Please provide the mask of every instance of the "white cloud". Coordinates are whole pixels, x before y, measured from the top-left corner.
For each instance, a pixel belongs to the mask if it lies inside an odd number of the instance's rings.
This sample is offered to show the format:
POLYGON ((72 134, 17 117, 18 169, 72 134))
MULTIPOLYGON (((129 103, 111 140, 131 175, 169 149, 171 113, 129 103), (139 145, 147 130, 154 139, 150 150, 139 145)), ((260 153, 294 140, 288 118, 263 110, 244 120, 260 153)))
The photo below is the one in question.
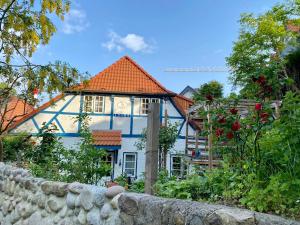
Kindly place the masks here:
POLYGON ((104 43, 102 43, 102 46, 110 51, 117 50, 115 51, 120 52, 124 50, 124 49, 128 49, 134 52, 137 52, 152 53, 154 49, 155 48, 153 43, 147 42, 145 41, 144 37, 133 33, 127 35, 122 37, 114 31, 110 31, 108 37, 109 35, 110 40, 104 43))
POLYGON ((77 9, 71 9, 67 15, 65 17, 63 24, 62 30, 65 34, 69 34, 76 33, 80 32, 84 30, 89 26, 89 22, 87 20, 86 14, 83 10, 77 9))

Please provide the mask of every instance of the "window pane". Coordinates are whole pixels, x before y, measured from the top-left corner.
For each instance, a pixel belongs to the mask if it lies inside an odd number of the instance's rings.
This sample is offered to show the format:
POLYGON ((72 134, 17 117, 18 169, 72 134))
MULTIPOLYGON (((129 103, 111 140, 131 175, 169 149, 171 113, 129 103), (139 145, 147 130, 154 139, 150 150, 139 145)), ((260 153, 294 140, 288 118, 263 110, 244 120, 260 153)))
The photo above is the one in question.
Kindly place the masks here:
POLYGON ((126 162, 125 164, 125 168, 127 168, 134 169, 135 167, 135 162, 126 162))
POLYGON ((92 101, 93 97, 91 96, 85 96, 84 101, 84 111, 88 112, 92 112, 92 101))
POLYGON ((124 161, 124 173, 125 173, 129 176, 135 176, 136 174, 136 155, 134 154, 125 154, 124 161))
POLYGON ((128 153, 126 156, 126 161, 135 161, 135 155, 133 154, 129 155, 128 153))
POLYGON ((103 112, 104 104, 104 97, 102 96, 95 96, 94 103, 94 112, 98 112, 102 113, 103 112))

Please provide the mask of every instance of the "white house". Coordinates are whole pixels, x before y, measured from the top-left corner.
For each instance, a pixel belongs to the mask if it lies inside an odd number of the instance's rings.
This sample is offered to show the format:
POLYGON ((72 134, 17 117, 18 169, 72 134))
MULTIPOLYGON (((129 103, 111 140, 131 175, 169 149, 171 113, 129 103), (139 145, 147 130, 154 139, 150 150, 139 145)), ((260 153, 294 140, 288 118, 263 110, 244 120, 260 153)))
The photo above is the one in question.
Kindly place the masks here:
POLYGON ((112 178, 116 178, 122 174, 126 174, 132 177, 138 177, 144 172, 145 166, 145 152, 137 150, 135 144, 141 136, 141 132, 146 126, 149 103, 154 102, 159 102, 161 111, 160 120, 163 124, 165 110, 167 111, 168 121, 181 123, 178 129, 178 139, 174 147, 168 157, 168 168, 174 175, 180 171, 180 158, 176 154, 185 152, 185 134, 187 128, 190 135, 195 131, 191 124, 187 124, 185 117, 185 112, 193 103, 190 99, 172 92, 168 90, 164 87, 130 58, 126 56, 120 59, 98 74, 90 79, 87 85, 81 84, 59 95, 27 115, 11 127, 10 133, 16 133, 24 131, 28 132, 35 136, 38 133, 43 123, 49 124, 53 123, 58 127, 57 136, 60 136, 65 146, 76 148, 80 140, 78 131, 80 126, 79 122, 74 122, 76 117, 81 113, 85 111, 91 119, 90 126, 95 140, 94 143, 97 148, 105 149, 109 154, 109 159, 112 166, 112 178))

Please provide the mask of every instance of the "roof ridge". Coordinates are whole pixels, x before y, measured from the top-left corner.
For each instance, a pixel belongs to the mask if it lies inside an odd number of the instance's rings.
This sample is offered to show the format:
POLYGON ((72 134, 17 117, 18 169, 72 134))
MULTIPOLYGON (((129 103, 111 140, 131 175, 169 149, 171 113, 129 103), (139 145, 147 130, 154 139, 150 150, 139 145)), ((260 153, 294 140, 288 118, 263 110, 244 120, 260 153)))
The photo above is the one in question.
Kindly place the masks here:
POLYGON ((171 91, 166 88, 158 81, 151 75, 145 70, 137 63, 130 57, 126 55, 124 56, 120 59, 125 58, 135 65, 138 69, 142 71, 147 77, 157 84, 160 88, 169 93, 175 93, 171 91))

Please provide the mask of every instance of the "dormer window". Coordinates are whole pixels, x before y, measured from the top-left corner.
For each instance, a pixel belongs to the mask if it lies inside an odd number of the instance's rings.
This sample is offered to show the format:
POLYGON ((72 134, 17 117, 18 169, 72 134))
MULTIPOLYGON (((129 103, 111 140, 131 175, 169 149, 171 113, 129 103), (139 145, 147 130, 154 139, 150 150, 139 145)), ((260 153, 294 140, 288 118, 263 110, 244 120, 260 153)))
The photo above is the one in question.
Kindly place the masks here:
POLYGON ((104 111, 104 96, 97 96, 88 95, 84 96, 84 111, 87 112, 103 113, 104 111))
POLYGON ((159 99, 157 98, 141 98, 141 103, 140 114, 146 115, 147 114, 148 114, 150 103, 159 103, 159 99))

